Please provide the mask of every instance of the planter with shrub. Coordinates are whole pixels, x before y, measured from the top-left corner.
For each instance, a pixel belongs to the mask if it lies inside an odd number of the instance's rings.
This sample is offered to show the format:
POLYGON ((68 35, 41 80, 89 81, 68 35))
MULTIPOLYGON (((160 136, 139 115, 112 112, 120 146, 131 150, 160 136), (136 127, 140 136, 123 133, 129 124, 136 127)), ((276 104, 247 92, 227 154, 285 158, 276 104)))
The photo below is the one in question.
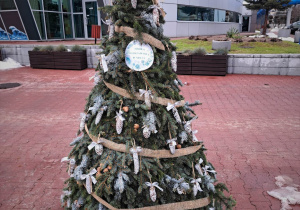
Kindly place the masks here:
POLYGON ((193 51, 186 51, 182 53, 178 54, 177 59, 177 74, 201 75, 214 76, 224 76, 227 74, 228 64, 228 55, 227 57, 228 50, 226 49, 221 49, 217 50, 214 54, 207 54, 204 48, 198 48, 193 51))
POLYGON ((29 51, 29 54, 30 64, 32 68, 51 69, 75 70, 79 70, 86 69, 87 67, 87 59, 86 50, 83 48, 77 45, 73 46, 69 52, 66 47, 62 45, 60 45, 55 48, 52 46, 36 47, 31 51, 29 51))

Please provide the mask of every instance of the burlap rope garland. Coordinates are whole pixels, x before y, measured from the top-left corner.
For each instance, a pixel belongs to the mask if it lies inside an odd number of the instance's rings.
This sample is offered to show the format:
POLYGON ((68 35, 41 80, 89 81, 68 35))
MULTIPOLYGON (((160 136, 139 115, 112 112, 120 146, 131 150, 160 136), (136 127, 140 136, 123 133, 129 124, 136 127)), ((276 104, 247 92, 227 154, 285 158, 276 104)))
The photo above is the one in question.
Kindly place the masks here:
MULTIPOLYGON (((197 146, 192 146, 187 148, 177 149, 175 154, 171 154, 169 150, 153 150, 145 148, 142 148, 142 152, 139 153, 139 156, 149 157, 156 158, 172 158, 189 155, 194 153, 198 151, 202 146, 202 144, 201 144, 197 146)), ((105 147, 115 151, 126 153, 130 153, 127 149, 126 151, 126 145, 124 144, 120 144, 114 143, 114 142, 104 138, 99 138, 90 134, 86 124, 85 129, 87 133, 92 140, 92 141, 97 143, 99 139, 100 140, 104 142, 101 144, 105 147)))
MULTIPOLYGON (((165 51, 165 47, 162 42, 150 35, 145 33, 142 33, 143 41, 146 43, 148 43, 156 47, 157 48, 165 51)), ((132 37, 136 37, 138 33, 134 32, 134 29, 129 27, 123 26, 115 26, 115 32, 119 32, 117 33, 123 32, 128 36, 132 37)))
MULTIPOLYGON (((137 93, 134 94, 135 98, 134 98, 124 89, 107 82, 103 81, 108 88, 114 92, 124 97, 131 99, 137 99, 143 101, 144 101, 144 97, 137 93)), ((151 102, 162 105, 167 106, 168 106, 168 103, 173 104, 177 103, 176 102, 175 100, 165 98, 157 97, 153 97, 155 98, 151 99, 151 102)), ((185 105, 185 101, 183 100, 181 100, 179 105, 175 106, 178 107, 180 107, 185 105)))
POLYGON ((106 207, 111 210, 163 210, 178 210, 191 209, 200 208, 209 205, 210 201, 210 198, 208 197, 200 199, 189 201, 180 202, 167 204, 153 206, 140 208, 130 209, 118 209, 114 207, 98 196, 93 192, 90 194, 100 203, 106 207))

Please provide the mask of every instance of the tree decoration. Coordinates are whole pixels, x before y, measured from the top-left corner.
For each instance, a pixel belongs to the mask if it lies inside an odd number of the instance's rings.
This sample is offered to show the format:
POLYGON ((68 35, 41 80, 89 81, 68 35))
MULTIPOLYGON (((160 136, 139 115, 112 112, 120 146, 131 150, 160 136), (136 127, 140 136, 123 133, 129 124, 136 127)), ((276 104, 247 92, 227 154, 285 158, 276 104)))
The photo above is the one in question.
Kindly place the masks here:
POLYGON ((167 144, 169 144, 169 146, 171 154, 175 154, 176 146, 177 143, 176 142, 177 138, 175 138, 167 140, 167 144))
POLYGON ((207 165, 203 166, 205 167, 202 167, 204 174, 205 175, 209 176, 208 172, 211 173, 213 173, 215 176, 216 172, 216 171, 212 169, 210 169, 211 167, 207 165))
POLYGON ((83 113, 81 113, 80 116, 81 116, 80 127, 80 132, 82 132, 84 130, 86 118, 87 116, 87 114, 83 113))
POLYGON ((99 110, 96 116, 95 123, 97 126, 100 121, 103 115, 104 111, 106 111, 108 107, 107 106, 103 106, 100 110, 100 112, 99 110))
POLYGON ((102 67, 104 71, 104 72, 108 72, 108 68, 106 60, 106 58, 105 54, 101 54, 100 56, 101 56, 100 62, 102 67))
POLYGON ((95 168, 93 169, 87 174, 85 174, 81 175, 81 180, 84 180, 85 178, 86 182, 86 186, 85 186, 89 195, 90 194, 92 193, 92 184, 96 184, 97 182, 96 178, 93 175, 97 173, 97 171, 95 168))
POLYGON ((157 133, 156 127, 155 125, 156 117, 154 113, 152 112, 148 112, 146 117, 144 118, 143 125, 144 123, 143 129, 144 127, 143 132, 143 134, 145 138, 149 138, 152 132, 153 133, 157 133))
MULTIPOLYGON (((173 50, 172 55, 171 63, 173 71, 176 72, 177 70, 177 58, 176 51, 174 51, 173 50)), ((178 84, 178 81, 177 82, 178 84)))
POLYGON ((83 134, 80 136, 78 136, 75 138, 73 140, 70 144, 70 146, 74 146, 76 144, 81 141, 84 136, 83 134))
POLYGON ((123 127, 123 121, 126 119, 122 116, 123 112, 121 110, 118 112, 116 112, 116 118, 115 116, 116 120, 116 130, 118 134, 121 134, 123 127))
POLYGON ((199 192, 203 191, 200 186, 201 180, 202 182, 201 178, 196 178, 198 179, 193 179, 192 178, 191 183, 194 184, 193 189, 194 196, 196 197, 196 196, 198 192, 199 190, 199 192))
POLYGON ((92 150, 94 147, 95 149, 96 154, 101 155, 102 155, 103 151, 103 146, 104 145, 100 144, 104 142, 101 140, 96 141, 98 142, 92 142, 88 147, 89 150, 92 150))
POLYGON ((188 137, 187 133, 184 131, 182 131, 179 135, 179 136, 181 139, 181 144, 183 144, 186 140, 187 142, 188 137))
POLYGON ((150 109, 151 109, 151 101, 150 97, 153 98, 153 96, 151 90, 147 90, 139 89, 140 96, 142 97, 144 94, 145 102, 146 106, 150 109))
POLYGON ((188 189, 190 189, 190 187, 188 183, 186 182, 185 182, 184 178, 180 178, 179 180, 174 179, 172 180, 175 180, 175 184, 173 188, 174 193, 176 190, 178 194, 185 194, 188 189))
POLYGON ((113 38, 113 37, 115 30, 113 29, 115 29, 112 19, 109 19, 105 21, 102 19, 102 22, 109 27, 108 28, 109 39, 113 38))
POLYGON ((134 129, 139 129, 140 125, 139 127, 139 124, 134 124, 134 129))
POLYGON ((128 112, 129 111, 129 107, 127 106, 125 106, 122 108, 124 112, 128 112))
POLYGON ((159 12, 157 7, 153 9, 153 19, 154 23, 157 23, 155 24, 159 26, 160 25, 159 20, 159 12))
POLYGON ((69 208, 71 207, 71 198, 70 200, 71 191, 64 190, 62 195, 61 196, 61 203, 66 205, 63 206, 69 208), (67 197, 67 201, 65 202, 64 203, 64 198, 67 197))
POLYGON ((201 167, 202 162, 203 164, 203 160, 204 159, 200 158, 198 163, 195 165, 195 169, 198 171, 199 175, 203 176, 203 173, 201 167))
POLYGON ((192 130, 192 141, 195 142, 199 142, 195 134, 198 133, 198 130, 194 130, 193 132, 192 130))
POLYGON ((93 116, 94 115, 95 115, 101 106, 103 101, 103 97, 100 95, 98 96, 94 99, 94 103, 92 107, 89 108, 89 111, 91 111, 93 116))
POLYGON ((134 165, 134 173, 137 174, 138 174, 139 170, 139 166, 138 153, 142 151, 142 148, 139 146, 135 147, 134 145, 134 147, 130 149, 130 151, 133 155, 134 165))
POLYGON ((61 162, 69 162, 69 167, 68 172, 69 176, 73 176, 73 174, 75 167, 76 162, 74 158, 70 158, 70 159, 67 157, 65 157, 61 159, 61 162))
POLYGON ((115 182, 114 189, 114 190, 120 192, 118 193, 123 193, 123 190, 124 192, 126 182, 130 181, 129 180, 129 178, 127 174, 124 173, 126 172, 121 171, 120 173, 119 171, 117 178, 115 182))
POLYGON ((175 120, 176 118, 177 123, 180 123, 181 125, 182 122, 177 109, 176 106, 180 105, 180 101, 177 102, 173 104, 169 103, 168 104, 167 109, 168 111, 172 110, 175 120))
POLYGON ((131 0, 131 1, 132 6, 135 10, 137 6, 137 0, 131 0))
POLYGON ((158 183, 156 182, 152 183, 148 182, 145 182, 145 185, 149 187, 150 187, 150 197, 153 202, 157 201, 156 200, 157 195, 155 189, 155 187, 162 191, 163 191, 163 189, 159 187, 158 183))

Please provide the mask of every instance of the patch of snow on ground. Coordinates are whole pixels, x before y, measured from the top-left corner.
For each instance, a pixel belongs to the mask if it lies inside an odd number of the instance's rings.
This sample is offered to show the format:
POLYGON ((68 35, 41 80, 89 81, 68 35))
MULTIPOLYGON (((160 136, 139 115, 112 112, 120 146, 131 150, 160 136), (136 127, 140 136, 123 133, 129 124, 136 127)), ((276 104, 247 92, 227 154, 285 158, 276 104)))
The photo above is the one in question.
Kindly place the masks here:
POLYGON ((22 67, 22 65, 11 58, 8 58, 4 59, 4 61, 0 61, 0 70, 6 70, 16 68, 22 67))
POLYGON ((276 180, 275 184, 280 188, 271 191, 267 191, 268 194, 280 200, 282 205, 281 208, 281 210, 285 210, 292 209, 290 205, 295 205, 300 204, 300 192, 298 191, 299 185, 293 183, 293 179, 292 179, 289 177, 284 175, 282 176, 278 176, 275 178, 276 180))
MULTIPOLYGON (((283 40, 284 41, 294 42, 294 38, 290 37, 279 37, 279 39, 283 40)), ((274 33, 267 33, 267 36, 270 38, 278 38, 278 37, 279 36, 274 33)))

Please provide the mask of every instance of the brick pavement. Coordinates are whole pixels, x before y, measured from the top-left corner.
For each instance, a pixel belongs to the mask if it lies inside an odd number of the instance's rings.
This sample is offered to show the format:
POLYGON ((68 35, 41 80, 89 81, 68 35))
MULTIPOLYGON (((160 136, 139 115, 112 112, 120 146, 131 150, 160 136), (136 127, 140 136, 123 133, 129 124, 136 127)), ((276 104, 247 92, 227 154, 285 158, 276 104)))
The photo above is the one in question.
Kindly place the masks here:
MULTIPOLYGON (((207 155, 218 171, 218 179, 228 185, 230 192, 237 201, 237 209, 280 209, 280 201, 267 195, 266 191, 276 188, 274 178, 279 175, 287 175, 293 178, 296 184, 300 184, 300 77, 278 76, 228 75, 224 77, 180 76, 183 81, 187 81, 189 85, 181 89, 188 102, 200 99, 203 105, 195 108, 199 118, 193 127, 199 130, 198 139, 202 138, 208 150, 207 155)), ((20 82, 23 86, 12 89, 0 90, 0 209, 60 209, 59 199, 64 180, 68 177, 64 164, 60 163, 60 159, 68 154, 70 150, 69 143, 75 135, 79 124, 79 113, 83 111, 85 99, 93 85, 88 79, 93 74, 93 70, 75 71, 41 70, 26 67, 13 70, 0 72, 0 83, 13 82, 20 82)), ((293 209, 300 209, 299 205, 293 209)))

